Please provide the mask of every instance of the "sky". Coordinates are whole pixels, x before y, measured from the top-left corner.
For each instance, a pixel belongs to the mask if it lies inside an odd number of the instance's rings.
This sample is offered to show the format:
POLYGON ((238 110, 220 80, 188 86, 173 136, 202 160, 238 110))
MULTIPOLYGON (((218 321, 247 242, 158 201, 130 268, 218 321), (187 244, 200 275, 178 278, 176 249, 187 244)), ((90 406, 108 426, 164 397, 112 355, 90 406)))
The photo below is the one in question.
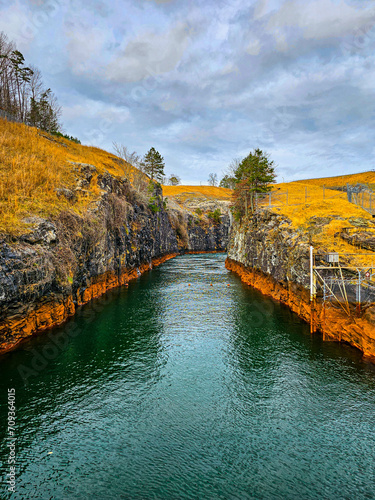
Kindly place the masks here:
POLYGON ((233 159, 243 158, 257 147, 268 153, 275 163, 279 182, 365 171, 375 169, 375 0, 118 0, 0 0, 0 31, 4 31, 24 55, 27 63, 41 69, 45 84, 54 91, 63 110, 62 119, 64 132, 79 138, 83 144, 94 145, 112 152, 114 141, 143 156, 152 146, 156 148, 165 159, 165 173, 179 175, 184 184, 206 184, 209 173, 216 173, 220 179, 233 159))

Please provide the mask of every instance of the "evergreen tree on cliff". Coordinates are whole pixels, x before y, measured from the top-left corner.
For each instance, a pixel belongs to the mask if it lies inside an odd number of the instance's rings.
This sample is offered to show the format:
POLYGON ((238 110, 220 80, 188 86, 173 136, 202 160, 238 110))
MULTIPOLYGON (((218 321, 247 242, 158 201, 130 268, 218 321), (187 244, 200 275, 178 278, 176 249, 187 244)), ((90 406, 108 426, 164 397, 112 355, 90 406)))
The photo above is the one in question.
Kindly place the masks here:
POLYGON ((165 165, 164 163, 164 159, 159 152, 152 147, 144 157, 141 166, 143 172, 150 176, 151 180, 155 180, 161 182, 164 175, 164 169, 165 165))
POLYGON ((239 165, 234 174, 235 185, 234 192, 234 205, 235 213, 239 216, 248 215, 249 209, 253 212, 255 208, 255 199, 256 193, 266 193, 271 191, 271 184, 275 182, 276 176, 275 171, 274 162, 269 159, 269 155, 258 149, 255 150, 242 160, 239 165))

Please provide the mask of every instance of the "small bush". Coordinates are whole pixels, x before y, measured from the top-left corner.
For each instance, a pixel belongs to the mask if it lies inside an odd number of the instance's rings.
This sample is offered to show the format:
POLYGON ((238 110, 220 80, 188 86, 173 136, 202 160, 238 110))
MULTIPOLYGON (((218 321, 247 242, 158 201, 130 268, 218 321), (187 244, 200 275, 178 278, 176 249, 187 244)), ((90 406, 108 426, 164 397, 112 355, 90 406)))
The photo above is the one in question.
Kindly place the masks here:
POLYGON ((81 144, 81 142, 79 139, 72 136, 66 135, 68 134, 63 134, 60 132, 51 132, 51 135, 55 135, 53 136, 64 138, 77 144, 81 144))
POLYGON ((154 213, 156 213, 160 211, 160 208, 158 204, 157 205, 158 198, 156 197, 151 197, 149 200, 148 208, 154 213))
POLYGON ((214 223, 219 224, 221 220, 220 217, 221 217, 221 213, 219 209, 215 209, 214 212, 208 212, 207 217, 213 221, 214 223))

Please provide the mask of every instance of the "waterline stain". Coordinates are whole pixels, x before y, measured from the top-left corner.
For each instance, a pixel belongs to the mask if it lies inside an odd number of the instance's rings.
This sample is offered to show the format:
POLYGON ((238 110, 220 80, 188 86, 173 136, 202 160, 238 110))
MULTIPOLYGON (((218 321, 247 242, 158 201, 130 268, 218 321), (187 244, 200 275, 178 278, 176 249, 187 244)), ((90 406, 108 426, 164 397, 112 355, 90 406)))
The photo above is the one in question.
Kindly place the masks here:
MULTIPOLYGON (((203 254, 177 257, 130 283, 128 287, 117 289, 85 306, 66 324, 51 331, 48 337, 39 336, 0 359, 0 421, 2 426, 0 457, 2 480, 8 474, 5 425, 7 388, 15 387, 17 412, 16 491, 10 498, 67 499, 216 499, 373 498, 375 375, 373 367, 364 363, 359 352, 345 345, 325 343, 317 336, 310 336, 308 326, 285 307, 249 288, 224 268, 225 254, 203 254), (26 380, 19 372, 20 365, 35 370, 26 380)), ((4 480, 0 497, 7 498, 4 480)))

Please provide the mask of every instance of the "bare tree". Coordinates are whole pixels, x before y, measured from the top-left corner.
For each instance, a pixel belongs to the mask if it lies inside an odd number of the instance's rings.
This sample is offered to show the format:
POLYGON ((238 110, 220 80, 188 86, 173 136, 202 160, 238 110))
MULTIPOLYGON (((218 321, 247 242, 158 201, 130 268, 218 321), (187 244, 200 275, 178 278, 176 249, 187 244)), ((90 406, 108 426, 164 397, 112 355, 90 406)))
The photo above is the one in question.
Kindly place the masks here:
POLYGON ((61 127, 59 121, 61 114, 61 110, 56 97, 50 89, 44 89, 42 81, 40 71, 35 68, 26 66, 23 54, 17 50, 15 45, 9 41, 6 35, 0 31, 0 107, 7 117, 33 125, 45 130, 53 133, 59 131, 61 127))
POLYGON ((143 171, 143 165, 140 157, 135 151, 131 152, 127 147, 119 143, 113 142, 113 147, 115 154, 125 162, 125 163, 122 167, 126 176, 127 176, 132 183, 135 189, 139 192, 147 190, 148 185, 149 181, 147 177, 143 171))
POLYGON ((11 54, 15 49, 14 43, 8 41, 8 39, 4 32, 0 32, 0 108, 4 111, 8 113, 12 113, 13 109, 13 100, 12 96, 13 92, 12 71, 10 62, 10 58, 11 54))
POLYGON ((124 145, 113 142, 113 146, 115 153, 129 164, 137 168, 140 168, 141 160, 140 156, 134 151, 132 152, 125 146, 124 145))
POLYGON ((225 173, 229 175, 230 176, 234 176, 239 167, 241 163, 242 159, 237 157, 238 158, 234 158, 228 166, 225 173))
POLYGON ((235 175, 240 165, 242 160, 239 158, 234 158, 228 166, 224 171, 224 174, 219 184, 219 186, 225 188, 234 189, 236 183, 235 180, 235 175))
POLYGON ((171 174, 168 179, 168 183, 169 185, 176 186, 180 184, 181 182, 181 178, 178 176, 174 174, 171 174))
POLYGON ((217 186, 218 181, 217 174, 215 173, 210 173, 208 179, 208 184, 212 186, 217 186))
POLYGON ((33 66, 30 66, 30 68, 33 72, 31 76, 29 84, 30 84, 30 95, 33 99, 38 100, 41 96, 44 90, 44 89, 41 72, 39 69, 33 66))

